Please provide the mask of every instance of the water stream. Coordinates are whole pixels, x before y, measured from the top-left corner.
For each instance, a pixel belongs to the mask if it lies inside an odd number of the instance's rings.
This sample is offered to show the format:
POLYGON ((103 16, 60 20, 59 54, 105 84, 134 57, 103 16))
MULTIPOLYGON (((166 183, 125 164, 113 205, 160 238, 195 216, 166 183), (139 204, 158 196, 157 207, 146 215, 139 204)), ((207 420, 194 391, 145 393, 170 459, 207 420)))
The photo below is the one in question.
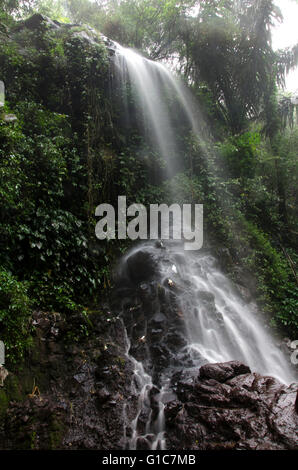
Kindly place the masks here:
MULTIPOLYGON (((201 364, 239 360, 250 366, 252 371, 278 378, 281 382, 288 383, 296 381, 288 359, 276 345, 274 340, 259 318, 255 305, 244 300, 235 287, 221 271, 214 256, 206 250, 195 252, 185 252, 182 244, 168 241, 162 247, 154 242, 150 242, 138 245, 121 260, 120 269, 125 280, 129 277, 129 261, 139 256, 144 258, 144 263, 153 263, 155 267, 154 278, 149 282, 140 280, 138 289, 145 300, 142 308, 136 305, 128 310, 123 307, 124 322, 127 328, 127 356, 133 365, 132 395, 138 395, 137 412, 129 426, 125 447, 130 449, 147 448, 166 449, 164 414, 164 404, 175 396, 172 388, 173 378, 177 372, 187 369, 196 373, 201 364)), ((159 152, 166 162, 168 176, 175 174, 179 168, 179 146, 175 134, 175 117, 169 111, 169 101, 174 95, 184 119, 195 133, 199 133, 199 125, 190 100, 189 91, 163 65, 144 58, 133 51, 116 45, 115 61, 118 77, 124 88, 129 83, 134 88, 138 105, 142 113, 144 130, 148 140, 159 152)))

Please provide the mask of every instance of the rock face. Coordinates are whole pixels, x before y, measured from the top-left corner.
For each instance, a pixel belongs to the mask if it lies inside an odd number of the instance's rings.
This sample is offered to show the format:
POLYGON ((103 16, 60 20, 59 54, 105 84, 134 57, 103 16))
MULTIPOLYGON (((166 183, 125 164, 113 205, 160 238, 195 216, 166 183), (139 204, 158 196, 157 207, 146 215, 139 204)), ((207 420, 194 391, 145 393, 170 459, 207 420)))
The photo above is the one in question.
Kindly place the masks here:
POLYGON ((200 377, 203 379, 213 379, 219 382, 224 382, 236 376, 247 373, 251 372, 248 366, 245 365, 238 361, 232 361, 232 362, 213 364, 206 364, 200 368, 200 377))
MULTIPOLYGON (((156 423, 159 416, 161 395, 165 409, 164 413, 166 449, 296 449, 298 440, 297 385, 286 387, 273 378, 252 373, 248 366, 239 361, 211 364, 196 361, 187 348, 184 314, 179 301, 181 294, 189 289, 190 284, 182 280, 173 269, 173 262, 164 265, 169 268, 161 275, 158 267, 165 251, 159 248, 153 253, 143 250, 128 257, 122 272, 124 281, 119 283, 107 307, 88 316, 92 325, 88 335, 82 333, 89 328, 83 315, 77 314, 66 317, 56 313, 35 312, 33 322, 35 329, 34 345, 22 369, 10 372, 0 390, 0 449, 93 449, 116 450, 130 447, 132 435, 137 432, 136 449, 149 449, 156 436, 156 423), (139 376, 141 369, 152 378, 150 388, 141 410, 139 406, 140 388, 136 383, 135 361, 140 361, 139 376), (165 394, 160 394, 165 383, 169 384, 165 394), (134 429, 136 415, 137 423, 134 429)), ((196 291, 197 301, 212 315, 216 313, 214 297, 210 292, 200 289, 196 291)))
POLYGON ((67 321, 58 314, 35 312, 34 321, 36 332, 33 348, 22 369, 8 375, 0 392, 0 449, 121 449, 124 423, 123 405, 129 400, 133 409, 134 399, 131 395, 130 385, 131 365, 125 358, 125 340, 123 326, 120 320, 107 318, 107 314, 93 314, 92 339, 82 337, 77 339, 71 336, 85 323, 80 315, 75 315, 67 321))
POLYGON ((134 282, 138 282, 147 281, 153 278, 158 271, 158 260, 153 256, 151 252, 144 250, 138 251, 130 256, 127 260, 127 265, 129 278, 134 282))
POLYGON ((169 448, 213 450, 236 449, 256 450, 298 449, 298 415, 295 406, 298 387, 297 383, 287 387, 271 377, 263 377, 255 373, 251 373, 247 366, 237 361, 226 363, 208 364, 201 367, 199 377, 193 378, 181 373, 176 376, 174 385, 178 399, 167 404, 165 412, 168 442, 169 448))
MULTIPOLYGON (((69 324, 59 315, 36 312, 34 318, 36 329, 35 344, 27 365, 16 374, 10 373, 0 391, 0 449, 120 449, 125 446, 124 431, 135 416, 138 398, 131 390, 132 366, 125 352, 127 346, 122 321, 95 315, 92 339, 80 340, 75 346, 68 343, 69 324)), ((198 370, 180 371, 173 375, 171 385, 172 395, 165 407, 166 440, 168 449, 297 449, 298 435, 297 393, 298 385, 287 387, 270 377, 263 377, 250 371, 247 366, 238 361, 204 365, 198 370)), ((163 370, 169 359, 163 347, 151 337, 150 344, 155 370, 163 370)), ((158 335, 166 322, 165 314, 155 314, 150 321, 151 335, 158 335)), ((70 322, 73 330, 75 324, 81 325, 82 317, 75 315, 70 322)), ((151 400, 154 404, 159 391, 152 387, 151 400)), ((176 336, 172 342, 178 343, 176 336)), ((140 344, 141 351, 145 344, 140 344)))
MULTIPOLYGON (((150 374, 153 384, 149 397, 151 412, 144 405, 136 429, 139 436, 137 448, 148 448, 148 415, 156 419, 159 407, 154 405, 155 399, 159 397, 162 384, 161 378, 166 375, 170 381, 169 394, 163 398, 165 406, 165 433, 166 449, 297 449, 297 431, 298 417, 295 407, 298 384, 287 387, 271 377, 264 377, 252 372, 248 366, 239 361, 211 364, 197 363, 187 348, 184 314, 179 302, 182 293, 187 291, 189 285, 178 277, 172 269, 172 263, 168 263, 169 268, 162 277, 156 268, 156 258, 160 267, 164 251, 159 254, 154 252, 139 251, 128 257, 122 272, 129 275, 130 284, 126 283, 128 276, 124 274, 124 281, 118 291, 114 308, 121 312, 130 340, 129 354, 142 363, 146 372, 150 374)), ((210 316, 216 314, 214 297, 209 291, 197 290, 197 302, 209 311, 210 316)), ((128 421, 126 429, 127 435, 132 435, 128 421)))

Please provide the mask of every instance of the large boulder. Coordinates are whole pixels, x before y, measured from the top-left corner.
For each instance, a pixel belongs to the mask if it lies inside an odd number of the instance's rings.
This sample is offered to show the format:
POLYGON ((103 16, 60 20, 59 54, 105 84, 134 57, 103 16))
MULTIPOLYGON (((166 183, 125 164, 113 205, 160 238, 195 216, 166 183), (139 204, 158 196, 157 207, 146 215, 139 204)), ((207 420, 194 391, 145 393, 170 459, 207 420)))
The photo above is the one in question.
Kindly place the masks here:
POLYGON ((297 398, 298 384, 284 385, 272 377, 264 377, 255 373, 251 373, 247 366, 237 361, 226 363, 208 364, 201 367, 199 376, 186 378, 184 374, 176 378, 175 386, 177 399, 166 405, 165 415, 168 443, 168 448, 211 450, 239 449, 252 450, 271 450, 298 449, 298 417, 295 405, 297 398))
POLYGON ((127 267, 129 276, 132 281, 136 283, 141 282, 147 281, 153 278, 157 274, 158 270, 158 261, 156 257, 152 251, 146 250, 141 250, 134 253, 128 257, 127 262, 127 267))
POLYGON ((212 364, 206 364, 200 368, 200 378, 213 379, 219 382, 224 382, 236 376, 243 374, 250 373, 251 371, 249 367, 238 361, 229 361, 231 362, 212 364))
POLYGON ((49 29, 58 29, 60 25, 59 22, 51 20, 51 19, 44 15, 37 13, 27 19, 18 23, 17 24, 15 28, 16 31, 23 30, 21 29, 26 28, 30 30, 43 30, 48 28, 49 29))

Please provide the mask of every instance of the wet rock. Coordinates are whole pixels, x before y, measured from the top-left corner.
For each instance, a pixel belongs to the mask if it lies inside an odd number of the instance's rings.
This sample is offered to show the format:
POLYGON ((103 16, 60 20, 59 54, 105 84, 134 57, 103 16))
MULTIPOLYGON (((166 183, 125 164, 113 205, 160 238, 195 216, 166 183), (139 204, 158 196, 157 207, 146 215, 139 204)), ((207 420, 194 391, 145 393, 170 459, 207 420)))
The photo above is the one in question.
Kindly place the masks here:
POLYGON ((164 302, 166 299, 166 291, 165 287, 159 284, 158 285, 157 291, 158 295, 159 301, 164 302))
POLYGON ((297 384, 280 390, 277 394, 275 400, 272 400, 272 406, 269 418, 269 423, 272 430, 277 437, 278 441, 284 443, 285 446, 290 449, 298 449, 298 419, 296 410, 297 384))
POLYGON ((137 400, 133 400, 131 396, 132 364, 124 358, 125 336, 122 323, 104 325, 101 315, 92 317, 92 322, 98 332, 95 337, 81 338, 78 344, 68 345, 63 334, 81 325, 81 314, 74 315, 74 324, 60 315, 43 312, 34 312, 33 317, 35 324, 34 340, 28 360, 16 374, 10 373, 2 390, 7 398, 5 407, 1 408, 0 433, 0 449, 7 450, 36 449, 121 449, 123 445, 121 441, 124 425, 123 405, 128 403, 128 417, 136 413, 137 400), (105 343, 108 347, 106 360, 103 353, 105 343), (59 334, 53 334, 53 330, 59 328, 59 334))
POLYGON ((96 391, 96 393, 98 404, 100 404, 104 403, 110 399, 111 395, 109 391, 104 387, 100 389, 96 391))
POLYGON ((160 313, 156 313, 150 321, 149 326, 152 328, 161 328, 166 326, 167 322, 167 318, 163 313, 159 312, 160 313))
POLYGON ((164 244, 161 240, 159 240, 155 242, 154 246, 157 248, 162 249, 166 249, 165 245, 164 244))
POLYGON ((82 383, 86 381, 87 379, 87 375, 85 373, 82 373, 75 375, 74 378, 77 382, 81 384, 82 383))
POLYGON ((176 331, 171 331, 166 335, 165 340, 166 344, 170 346, 172 350, 179 349, 186 345, 186 341, 184 336, 180 333, 176 331))
POLYGON ((279 341, 277 344, 280 349, 289 357, 290 357, 295 350, 297 346, 296 347, 296 342, 286 337, 286 338, 279 339, 279 341))
POLYGON ((244 293, 244 300, 246 295, 247 295, 252 298, 256 298, 257 285, 255 277, 246 269, 241 267, 234 264, 232 268, 233 274, 234 272, 234 277, 237 284, 238 290, 241 289, 242 293, 243 295, 244 293), (248 293, 249 290, 250 296, 248 293))
POLYGON ((155 363, 160 365, 165 366, 168 364, 168 356, 167 358, 168 353, 167 349, 162 345, 158 344, 154 344, 151 348, 151 352, 153 356, 154 360, 155 363))
POLYGON ((233 266, 234 262, 233 261, 233 257, 229 249, 225 247, 219 247, 221 248, 216 248, 215 253, 219 262, 221 267, 225 269, 228 267, 229 267, 233 266))
POLYGON ((2 365, 0 365, 0 387, 3 387, 4 385, 4 383, 6 379, 9 374, 8 370, 2 365))
POLYGON ((200 290, 198 292, 197 290, 197 295, 198 299, 207 302, 214 303, 214 299, 215 299, 214 295, 211 292, 200 290))
POLYGON ((138 251, 134 253, 127 259, 127 263, 128 273, 132 281, 136 283, 150 280, 152 278, 157 274, 158 270, 158 263, 156 258, 152 252, 143 250, 142 251, 138 251))
POLYGON ((246 303, 250 303, 253 299, 253 296, 251 291, 247 288, 239 284, 236 284, 236 289, 242 298, 246 303))
POLYGON ((168 289, 169 289, 174 293, 176 294, 183 293, 184 289, 184 286, 180 285, 176 282, 172 281, 174 280, 170 278, 166 278, 163 282, 163 288, 168 289))
MULTIPOLYGON (((152 290, 150 284, 143 282, 139 285, 138 289, 138 293, 141 301, 142 301, 143 305, 150 302, 150 298, 152 298, 152 290)), ((149 307, 148 304, 147 307, 149 307)))
POLYGON ((164 332, 164 330, 162 329, 152 329, 151 332, 151 340, 154 341, 159 341, 162 336, 163 336, 164 332))
POLYGON ((58 29, 60 25, 57 21, 53 21, 49 18, 41 14, 37 13, 36 13, 24 21, 19 23, 16 27, 17 32, 18 31, 24 28, 24 27, 31 30, 35 30, 47 28, 52 29, 58 29))
POLYGON ((169 448, 212 450, 243 449, 252 450, 264 450, 297 449, 298 437, 298 418, 295 408, 298 386, 294 384, 288 387, 282 384, 272 377, 266 377, 250 372, 249 368, 237 361, 226 363, 208 364, 201 367, 199 377, 192 377, 185 372, 176 373, 175 384, 178 399, 166 404, 165 415, 169 448))
POLYGON ((145 438, 143 437, 141 437, 137 439, 137 449, 140 450, 150 450, 151 446, 150 448, 151 443, 145 438))
POLYGON ((155 420, 157 418, 159 411, 160 390, 155 386, 153 386, 149 393, 150 403, 150 405, 152 413, 151 419, 155 420))
POLYGON ((200 368, 200 377, 203 378, 212 379, 216 380, 220 382, 224 382, 227 380, 239 375, 249 373, 251 372, 248 366, 245 365, 238 361, 230 361, 232 362, 213 364, 206 364, 200 368))

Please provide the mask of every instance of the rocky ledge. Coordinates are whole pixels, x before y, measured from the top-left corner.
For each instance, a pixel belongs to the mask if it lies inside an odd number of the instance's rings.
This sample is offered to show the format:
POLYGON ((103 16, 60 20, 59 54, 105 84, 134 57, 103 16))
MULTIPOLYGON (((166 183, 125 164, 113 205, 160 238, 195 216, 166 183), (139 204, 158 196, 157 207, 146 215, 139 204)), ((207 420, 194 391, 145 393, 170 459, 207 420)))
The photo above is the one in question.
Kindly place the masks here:
POLYGON ((212 450, 236 449, 251 450, 269 450, 298 449, 298 411, 297 398, 298 384, 293 384, 287 387, 272 377, 265 377, 251 371, 247 366, 237 361, 223 363, 202 365, 197 378, 182 372, 177 374, 174 379, 173 385, 177 395, 177 400, 168 403, 165 409, 168 444, 168 448, 212 450))
MULTIPOLYGON (((21 368, 9 372, 0 388, 0 449, 96 449, 115 450, 125 447, 124 431, 136 415, 138 396, 132 390, 132 365, 126 354, 127 343, 123 322, 108 312, 95 313, 92 318, 93 326, 90 336, 77 340, 75 345, 69 335, 80 329, 84 320, 79 314, 66 321, 58 314, 34 312, 35 336, 31 352, 21 368)), ((221 364, 206 364, 199 369, 177 372, 172 379, 172 400, 166 404, 165 410, 167 449, 296 449, 298 440, 297 383, 287 387, 271 377, 264 377, 252 372, 245 364, 235 361, 221 364)))

